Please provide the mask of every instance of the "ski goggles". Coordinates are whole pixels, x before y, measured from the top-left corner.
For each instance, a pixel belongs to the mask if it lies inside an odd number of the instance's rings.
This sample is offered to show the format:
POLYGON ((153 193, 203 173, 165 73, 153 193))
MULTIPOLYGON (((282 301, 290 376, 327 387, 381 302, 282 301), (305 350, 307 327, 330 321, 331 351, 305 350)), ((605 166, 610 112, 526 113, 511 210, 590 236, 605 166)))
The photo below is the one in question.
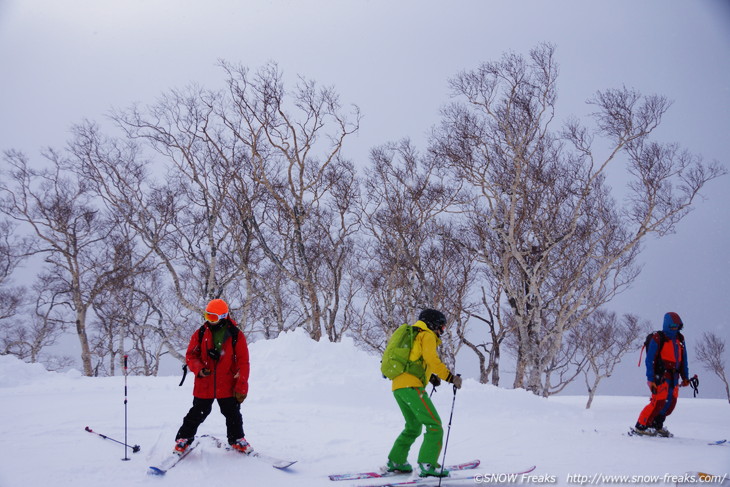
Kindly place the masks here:
POLYGON ((228 317, 228 313, 224 313, 220 314, 209 312, 206 311, 204 314, 205 320, 209 322, 214 324, 220 321, 220 320, 228 317))

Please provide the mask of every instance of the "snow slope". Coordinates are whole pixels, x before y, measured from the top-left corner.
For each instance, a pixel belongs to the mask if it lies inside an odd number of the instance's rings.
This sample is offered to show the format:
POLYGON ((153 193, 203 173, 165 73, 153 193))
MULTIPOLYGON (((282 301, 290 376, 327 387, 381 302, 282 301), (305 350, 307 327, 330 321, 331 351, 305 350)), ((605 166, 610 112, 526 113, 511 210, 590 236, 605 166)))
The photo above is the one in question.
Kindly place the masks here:
MULTIPOLYGON (((191 404, 192 376, 179 388, 180 377, 128 377, 128 443, 141 445, 141 452, 126 451, 130 461, 123 461, 125 447, 84 431, 85 426, 118 440, 124 440, 124 377, 86 378, 77 372, 51 373, 8 356, 0 356, 0 487, 65 486, 81 487, 146 485, 309 486, 351 487, 364 481, 331 483, 326 474, 375 469, 384 463, 392 442, 402 426, 402 419, 390 391, 390 384, 379 375, 379 358, 359 350, 349 341, 337 344, 311 341, 302 330, 250 345, 252 368, 250 394, 243 407, 245 434, 257 451, 299 461, 287 471, 276 470, 259 461, 221 450, 206 442, 164 477, 146 476, 147 467, 168 455, 180 423, 191 404)), ((692 398, 690 389, 683 390, 677 409, 666 425, 677 437, 670 439, 636 438, 624 435, 647 400, 640 397, 597 397, 591 410, 584 410, 585 397, 539 398, 520 390, 506 390, 468 380, 456 395, 446 383, 432 396, 444 423, 448 423, 451 406, 455 404, 446 464, 478 458, 482 460, 481 472, 508 472, 538 465, 526 485, 575 485, 582 474, 608 483, 610 475, 636 476, 631 485, 675 485, 673 477, 702 470, 723 476, 730 473, 730 446, 709 446, 706 442, 730 437, 730 406, 723 400, 692 398), (648 476, 660 476, 656 483, 648 476)), ((224 421, 216 406, 198 432, 225 438, 224 421)), ((419 440, 410 456, 415 463, 419 440)))

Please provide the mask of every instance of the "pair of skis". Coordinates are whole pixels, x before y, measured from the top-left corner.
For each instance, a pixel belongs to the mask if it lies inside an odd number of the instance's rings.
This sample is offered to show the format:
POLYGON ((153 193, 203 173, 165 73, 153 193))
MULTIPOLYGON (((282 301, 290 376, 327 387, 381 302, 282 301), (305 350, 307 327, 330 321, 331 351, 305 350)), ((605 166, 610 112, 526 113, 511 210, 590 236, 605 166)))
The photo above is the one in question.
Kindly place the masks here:
MULTIPOLYGON (((651 438, 672 438, 675 436, 672 434, 667 435, 653 434, 649 434, 641 432, 636 429, 632 427, 629 430, 627 434, 629 436, 633 436, 651 438)), ((728 440, 726 439, 722 439, 720 440, 714 440, 706 443, 708 445, 725 445, 728 440)))
MULTIPOLYGON (((396 472, 387 472, 384 468, 380 471, 376 471, 356 473, 335 474, 329 475, 329 479, 334 481, 353 480, 375 478, 391 477, 392 476, 403 475, 406 473, 396 472)), ((480 464, 480 460, 472 460, 472 461, 459 464, 446 466, 444 470, 453 471, 467 470, 477 468, 480 464)))
MULTIPOLYGON (((420 478, 415 478, 383 484, 374 484, 362 485, 358 487, 430 487, 434 485, 450 485, 456 482, 467 482, 474 483, 482 478, 498 476, 508 478, 517 478, 522 475, 534 471, 536 467, 533 466, 523 471, 511 473, 502 473, 498 474, 492 473, 461 476, 449 476, 441 478, 432 477, 420 478)), ((330 475, 329 478, 334 481, 368 479, 377 479, 409 475, 408 473, 394 472, 389 472, 382 470, 377 472, 376 471, 356 473, 350 473, 330 475)), ((472 460, 472 461, 459 464, 446 466, 445 469, 452 473, 476 469, 480 464, 480 460, 472 460)))
MULTIPOLYGON (((157 465, 149 467, 148 474, 153 475, 165 475, 170 469, 174 467, 185 458, 200 445, 200 441, 204 438, 208 438, 217 447, 232 451, 234 450, 215 436, 207 435, 203 435, 196 438, 193 442, 185 451, 180 454, 172 454, 157 465)), ((295 461, 285 460, 277 458, 255 451, 247 455, 237 452, 238 455, 254 458, 264 462, 278 469, 285 469, 297 462, 295 461)))
POLYGON ((672 433, 667 432, 667 434, 660 434, 656 432, 652 434, 648 432, 650 430, 645 431, 641 431, 633 427, 631 427, 628 432, 628 436, 654 437, 659 438, 670 438, 674 436, 672 433))

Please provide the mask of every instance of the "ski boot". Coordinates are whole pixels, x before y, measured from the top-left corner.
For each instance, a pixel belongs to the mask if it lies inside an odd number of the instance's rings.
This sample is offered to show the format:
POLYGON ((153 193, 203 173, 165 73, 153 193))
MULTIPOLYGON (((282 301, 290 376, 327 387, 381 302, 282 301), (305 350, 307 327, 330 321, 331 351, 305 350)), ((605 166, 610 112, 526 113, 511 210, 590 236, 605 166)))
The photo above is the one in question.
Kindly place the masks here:
POLYGON ((246 441, 245 437, 237 440, 230 445, 232 449, 245 454, 248 455, 254 451, 250 444, 246 441))
POLYGON ((177 438, 173 452, 178 455, 182 455, 188 448, 192 442, 192 439, 188 438, 177 438))
POLYGON ((399 464, 394 462, 389 459, 387 463, 386 471, 389 472, 406 473, 410 473, 413 471, 413 467, 407 462, 399 464))
POLYGON ((635 426, 630 429, 630 435, 649 436, 657 436, 657 431, 655 428, 646 426, 641 424, 637 422, 635 426))
POLYGON ((666 437, 671 437, 673 436, 664 426, 665 415, 657 415, 657 416, 651 426, 655 429, 657 436, 666 437))
POLYGON ((449 477, 449 471, 447 470, 442 471, 441 466, 437 464, 423 463, 419 463, 419 467, 420 471, 419 476, 422 477, 449 477))

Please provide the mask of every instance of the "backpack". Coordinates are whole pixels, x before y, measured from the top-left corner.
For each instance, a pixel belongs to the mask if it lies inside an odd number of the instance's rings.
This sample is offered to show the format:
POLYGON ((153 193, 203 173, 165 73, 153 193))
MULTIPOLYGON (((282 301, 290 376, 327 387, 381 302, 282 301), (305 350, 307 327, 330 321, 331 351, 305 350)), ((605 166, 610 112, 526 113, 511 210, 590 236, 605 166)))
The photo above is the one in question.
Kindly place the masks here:
POLYGON ((407 324, 404 324, 397 328, 390 338, 384 351, 381 363, 381 372, 383 376, 389 379, 393 379, 406 372, 420 378, 425 385, 425 368, 422 357, 415 361, 409 359, 414 340, 421 329, 407 324))
MULTIPOLYGON (((235 349, 239 334, 240 334, 240 329, 229 320, 228 321, 228 328, 231 333, 230 336, 233 350, 235 354, 235 349)), ((204 333, 205 329, 205 325, 202 325, 198 331, 198 339, 199 343, 202 343, 204 333)))
MULTIPOLYGON (((232 321, 228 320, 228 326, 230 333, 231 343, 234 354, 234 361, 235 359, 235 354, 236 344, 241 331, 232 321)), ((185 380, 188 371, 187 362, 182 365, 183 372, 183 376, 178 386, 182 386, 185 380)), ((205 330, 205 325, 202 325, 198 330, 198 340, 199 344, 202 343, 203 337, 205 330)))
MULTIPOLYGON (((660 352, 667 338, 663 331, 656 331, 647 335, 640 353, 640 356, 638 366, 641 366, 641 358, 644 350, 648 352, 648 348, 652 341, 657 342, 657 350, 660 352)), ((654 377, 657 382, 660 382, 665 370, 663 361, 661 360, 654 360, 654 377)), ((684 338, 681 333, 677 332, 677 338, 684 348, 685 346, 684 338)))

